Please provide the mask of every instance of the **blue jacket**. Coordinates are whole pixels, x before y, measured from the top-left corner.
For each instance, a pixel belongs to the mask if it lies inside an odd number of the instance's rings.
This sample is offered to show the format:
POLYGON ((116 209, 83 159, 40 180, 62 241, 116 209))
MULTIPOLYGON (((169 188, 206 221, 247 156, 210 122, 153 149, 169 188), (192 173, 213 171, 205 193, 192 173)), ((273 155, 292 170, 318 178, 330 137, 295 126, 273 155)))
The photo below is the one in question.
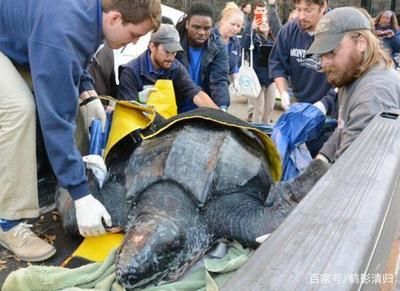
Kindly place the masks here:
POLYGON ((102 9, 100 0, 60 0, 56 1, 46 0, 27 1, 23 0, 1 0, 0 5, 0 50, 14 62, 29 68, 32 76, 36 106, 48 156, 54 172, 60 184, 68 189, 74 199, 82 197, 89 193, 84 165, 81 156, 74 143, 75 121, 78 105, 78 96, 80 92, 93 88, 89 75, 85 69, 102 40, 102 9))
POLYGON ((154 72, 150 58, 150 50, 148 49, 137 58, 120 67, 118 97, 119 99, 130 100, 138 100, 138 92, 143 91, 143 86, 155 84, 158 79, 172 80, 178 109, 178 113, 189 111, 186 109, 193 106, 198 107, 193 102, 193 97, 198 94, 201 90, 191 79, 185 67, 180 62, 175 59, 172 64, 171 68, 166 70, 161 70, 158 72, 154 72))
POLYGON ((297 19, 284 25, 278 34, 270 55, 269 66, 270 78, 274 79, 278 77, 283 77, 289 81, 295 97, 300 102, 314 103, 320 100, 323 102, 329 113, 333 111, 336 98, 336 94, 333 87, 329 84, 324 73, 320 72, 321 67, 320 60, 312 56, 306 58, 306 52, 315 38, 307 32, 302 30, 297 19))
MULTIPOLYGON (((400 53, 400 31, 396 31, 396 29, 391 29, 393 32, 394 34, 395 35, 389 38, 380 38, 383 43, 384 47, 388 49, 393 59, 396 55, 396 54, 400 53)), ((375 28, 375 30, 388 30, 391 28, 387 28, 376 25, 375 28)))
MULTIPOLYGON (((230 97, 228 87, 228 70, 229 68, 227 52, 224 43, 221 38, 213 34, 211 34, 207 42, 202 56, 201 71, 202 88, 212 99, 218 106, 224 106, 228 107, 230 104, 230 97)), ((181 44, 184 50, 183 52, 178 52, 176 57, 189 71, 189 63, 190 61, 188 56, 189 46, 187 37, 181 37, 181 44)))
MULTIPOLYGON (((229 41, 226 47, 228 55, 229 67, 229 74, 231 74, 238 73, 240 65, 241 59, 241 46, 240 41, 237 36, 229 37, 229 41)), ((213 28, 212 33, 218 36, 219 37, 221 37, 218 27, 214 27, 216 28, 213 28)))

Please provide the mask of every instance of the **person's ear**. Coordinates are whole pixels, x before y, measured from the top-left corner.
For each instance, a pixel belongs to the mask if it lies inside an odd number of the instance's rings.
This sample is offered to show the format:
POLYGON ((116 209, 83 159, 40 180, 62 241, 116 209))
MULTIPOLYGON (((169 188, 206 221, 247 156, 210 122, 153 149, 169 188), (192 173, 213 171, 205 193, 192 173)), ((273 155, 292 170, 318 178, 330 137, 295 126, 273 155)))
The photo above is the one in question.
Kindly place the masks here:
POLYGON ((366 50, 368 45, 367 42, 366 38, 362 35, 360 35, 357 42, 357 49, 362 53, 364 53, 366 50))
POLYGON ((148 48, 149 46, 150 51, 153 51, 156 47, 154 43, 153 42, 149 42, 148 48))
POLYGON ((119 21, 123 20, 122 19, 122 16, 120 12, 116 11, 111 11, 107 13, 107 16, 110 24, 113 25, 119 21))
POLYGON ((327 13, 328 11, 328 6, 327 1, 324 1, 324 2, 321 7, 321 14, 323 15, 327 13))

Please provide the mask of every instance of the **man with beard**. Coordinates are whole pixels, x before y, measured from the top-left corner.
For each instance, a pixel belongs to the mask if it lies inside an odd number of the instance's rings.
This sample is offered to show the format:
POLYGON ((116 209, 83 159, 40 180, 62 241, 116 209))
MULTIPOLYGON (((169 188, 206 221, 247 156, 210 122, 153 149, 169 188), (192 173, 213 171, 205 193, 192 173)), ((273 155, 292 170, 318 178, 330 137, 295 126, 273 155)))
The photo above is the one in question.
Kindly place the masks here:
POLYGON ((314 36, 316 25, 327 9, 327 4, 326 0, 294 0, 295 10, 297 14, 297 18, 284 25, 278 34, 270 56, 269 65, 270 78, 274 80, 280 95, 282 108, 286 111, 290 106, 290 97, 287 89, 291 87, 295 101, 312 103, 318 107, 324 114, 328 113, 334 116, 336 95, 333 87, 328 83, 324 74, 320 72, 320 63, 318 59, 311 57, 306 57, 306 51, 314 40, 314 36), (287 83, 290 82, 290 87, 287 83))
POLYGON ((339 88, 338 94, 339 110, 338 127, 322 148, 317 157, 326 161, 333 162, 346 150, 373 118, 377 114, 382 110, 400 109, 400 77, 393 67, 393 62, 388 54, 382 49, 380 41, 373 32, 372 23, 365 14, 356 8, 348 7, 334 9, 322 17, 317 26, 315 40, 307 52, 321 57, 322 68, 331 84, 339 88))
POLYGON ((118 95, 118 99, 134 100, 145 103, 152 86, 160 79, 172 80, 179 114, 186 111, 184 105, 189 101, 199 107, 204 107, 219 108, 204 91, 192 81, 185 67, 178 61, 175 58, 176 53, 182 49, 178 32, 172 25, 166 24, 162 24, 156 33, 152 34, 148 49, 137 58, 121 67, 120 76, 120 83, 118 95))
MULTIPOLYGON (((192 80, 205 91, 222 110, 226 110, 230 103, 230 97, 228 87, 229 64, 228 55, 225 44, 220 36, 211 33, 214 17, 214 10, 209 4, 201 3, 195 3, 189 9, 187 14, 176 26, 180 35, 183 51, 178 53, 176 57, 187 69, 192 80)), ((184 106, 184 110, 187 111, 196 108, 195 104, 189 100, 184 106)))

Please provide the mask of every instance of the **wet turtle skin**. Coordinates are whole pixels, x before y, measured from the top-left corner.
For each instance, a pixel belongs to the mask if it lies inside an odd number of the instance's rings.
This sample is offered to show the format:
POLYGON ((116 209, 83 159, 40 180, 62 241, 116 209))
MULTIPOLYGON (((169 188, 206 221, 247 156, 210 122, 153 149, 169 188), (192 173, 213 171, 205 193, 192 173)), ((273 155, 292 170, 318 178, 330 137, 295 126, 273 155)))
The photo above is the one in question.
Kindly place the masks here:
MULTIPOLYGON (((126 232, 125 238, 117 253, 116 262, 118 280, 126 289, 156 285, 176 280, 187 268, 193 264, 214 244, 220 239, 234 239, 246 246, 256 247, 255 237, 274 231, 297 204, 302 197, 294 199, 292 191, 287 191, 287 184, 277 184, 272 190, 273 200, 267 198, 272 185, 272 181, 263 148, 255 137, 241 130, 222 127, 198 122, 190 124, 179 125, 151 139, 144 141, 127 160, 122 157, 110 170, 109 176, 101 190, 91 181, 90 186, 93 195, 102 202, 109 211, 115 225, 122 226, 126 232)), ((71 233, 78 233, 74 211, 69 195, 62 192, 56 199, 63 221, 64 228, 71 233)))

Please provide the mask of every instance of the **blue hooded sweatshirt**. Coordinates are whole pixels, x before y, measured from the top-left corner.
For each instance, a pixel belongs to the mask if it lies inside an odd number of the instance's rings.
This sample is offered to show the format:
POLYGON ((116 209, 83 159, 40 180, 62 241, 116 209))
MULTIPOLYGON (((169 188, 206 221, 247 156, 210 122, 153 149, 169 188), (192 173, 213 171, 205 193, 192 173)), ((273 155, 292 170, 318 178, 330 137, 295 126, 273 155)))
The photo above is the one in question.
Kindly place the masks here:
POLYGON ((323 103, 328 112, 334 111, 336 100, 336 93, 332 85, 328 83, 327 79, 324 73, 320 72, 321 67, 320 60, 313 56, 307 57, 306 52, 313 42, 314 37, 302 29, 297 19, 285 24, 279 32, 271 52, 269 62, 269 68, 270 78, 274 79, 278 77, 283 77, 290 82, 294 95, 299 102, 313 103, 319 101, 323 103))
POLYGON ((54 172, 60 184, 69 190, 74 199, 81 198, 89 193, 84 165, 80 154, 74 143, 75 122, 78 106, 78 97, 81 92, 93 89, 89 75, 86 70, 89 61, 102 41, 102 9, 100 0, 0 0, 0 51, 10 58, 14 63, 28 68, 31 72, 36 106, 47 153, 54 172))

